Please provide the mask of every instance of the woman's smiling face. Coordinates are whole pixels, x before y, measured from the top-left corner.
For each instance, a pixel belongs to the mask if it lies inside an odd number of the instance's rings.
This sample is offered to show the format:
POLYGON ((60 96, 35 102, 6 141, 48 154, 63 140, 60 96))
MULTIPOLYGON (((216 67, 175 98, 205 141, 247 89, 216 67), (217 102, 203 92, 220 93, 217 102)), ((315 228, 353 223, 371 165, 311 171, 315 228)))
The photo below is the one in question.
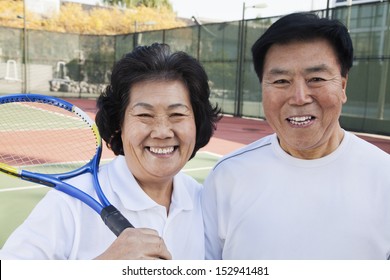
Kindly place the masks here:
POLYGON ((190 100, 189 91, 183 82, 179 80, 169 81, 145 81, 134 84, 130 90, 130 101, 126 109, 121 135, 123 143, 124 152, 127 164, 134 176, 139 182, 147 182, 151 181, 156 182, 160 180, 172 180, 173 176, 179 172, 188 161, 194 149, 196 140, 196 128, 193 110, 190 100))

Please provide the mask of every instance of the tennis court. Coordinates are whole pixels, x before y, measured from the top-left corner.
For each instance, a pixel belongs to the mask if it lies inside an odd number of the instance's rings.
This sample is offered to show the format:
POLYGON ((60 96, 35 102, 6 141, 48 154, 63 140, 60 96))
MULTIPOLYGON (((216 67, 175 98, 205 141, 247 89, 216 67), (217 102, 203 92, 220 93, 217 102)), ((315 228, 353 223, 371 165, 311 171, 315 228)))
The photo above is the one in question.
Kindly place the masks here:
MULTIPOLYGON (((273 132, 265 121, 253 119, 247 119, 225 116, 218 124, 217 131, 208 144, 198 152, 195 158, 188 162, 183 171, 192 176, 201 183, 221 156, 252 142, 273 132)), ((48 188, 21 181, 12 177, 0 174, 0 248, 8 236, 25 218, 34 206, 43 196, 48 190, 48 188)), ((365 135, 359 135, 359 136, 376 145, 390 154, 390 137, 385 136, 365 135)), ((93 115, 95 110, 94 101, 81 100, 78 105, 76 100, 71 100, 71 102, 93 115)), ((103 148, 102 164, 114 156, 107 148, 103 148)))

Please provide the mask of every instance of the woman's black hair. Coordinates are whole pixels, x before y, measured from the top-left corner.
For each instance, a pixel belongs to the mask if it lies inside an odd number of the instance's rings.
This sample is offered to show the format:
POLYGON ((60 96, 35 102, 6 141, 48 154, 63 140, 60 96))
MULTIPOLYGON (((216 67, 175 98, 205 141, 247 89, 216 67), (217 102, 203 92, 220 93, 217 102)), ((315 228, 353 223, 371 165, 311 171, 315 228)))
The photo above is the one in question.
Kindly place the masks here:
POLYGON ((125 111, 129 103, 132 87, 135 83, 147 81, 156 81, 160 80, 169 81, 180 80, 185 84, 189 91, 192 108, 194 113, 196 128, 196 141, 193 153, 190 158, 194 157, 197 151, 208 143, 216 128, 217 121, 221 118, 220 111, 217 105, 213 106, 209 101, 210 91, 208 77, 203 67, 196 59, 184 52, 172 52, 167 44, 155 43, 149 46, 138 46, 132 52, 128 53, 115 64, 111 76, 111 81, 99 97, 97 101, 98 110, 95 120, 102 138, 106 141, 107 146, 117 155, 124 155, 123 145, 121 137, 121 128, 123 124, 125 115, 125 111))

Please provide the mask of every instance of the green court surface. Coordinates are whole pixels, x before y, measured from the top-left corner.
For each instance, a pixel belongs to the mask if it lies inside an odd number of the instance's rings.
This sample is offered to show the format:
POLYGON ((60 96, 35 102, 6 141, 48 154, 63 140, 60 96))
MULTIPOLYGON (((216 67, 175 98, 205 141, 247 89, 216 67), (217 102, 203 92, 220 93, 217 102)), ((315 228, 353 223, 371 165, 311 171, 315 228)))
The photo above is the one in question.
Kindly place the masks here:
MULTIPOLYGON (((27 182, 0 173, 0 248, 2 247, 5 241, 15 228, 23 222, 36 204, 50 188, 27 182)), ((198 181, 202 183, 205 178, 220 157, 217 155, 205 152, 198 152, 195 158, 188 162, 183 171, 193 177, 198 181)))

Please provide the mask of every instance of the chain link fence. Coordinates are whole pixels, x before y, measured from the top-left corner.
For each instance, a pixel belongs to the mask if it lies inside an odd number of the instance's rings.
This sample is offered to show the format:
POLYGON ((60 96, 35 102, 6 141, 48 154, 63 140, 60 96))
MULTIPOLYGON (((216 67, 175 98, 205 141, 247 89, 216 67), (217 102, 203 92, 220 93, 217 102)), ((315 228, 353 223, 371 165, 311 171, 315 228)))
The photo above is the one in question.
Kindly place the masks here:
MULTIPOLYGON (((108 82, 114 62, 138 45, 146 45, 156 42, 163 42, 169 44, 173 50, 185 51, 201 61, 208 73, 212 90, 211 100, 218 103, 226 114, 257 118, 264 118, 262 107, 261 89, 252 65, 250 48, 255 41, 278 17, 271 17, 247 20, 199 25, 181 28, 113 36, 104 36, 69 34, 28 30, 28 19, 26 29, 17 29, 0 27, 0 94, 27 92, 46 94, 60 97, 85 98, 95 99, 108 82)), ((348 101, 343 109, 341 121, 344 128, 354 131, 390 135, 390 9, 388 1, 367 4, 355 5, 324 10, 313 11, 323 17, 327 16, 340 20, 349 28, 354 45, 355 53, 354 64, 350 72, 347 91, 348 101)))

